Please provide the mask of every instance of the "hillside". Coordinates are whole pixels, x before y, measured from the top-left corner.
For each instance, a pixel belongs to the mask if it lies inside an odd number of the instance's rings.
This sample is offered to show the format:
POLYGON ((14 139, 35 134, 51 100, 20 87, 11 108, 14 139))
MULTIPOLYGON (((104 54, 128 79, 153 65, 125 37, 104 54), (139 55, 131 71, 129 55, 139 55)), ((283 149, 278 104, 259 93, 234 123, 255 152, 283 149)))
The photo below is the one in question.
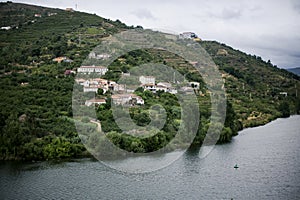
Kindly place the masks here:
POLYGON ((283 69, 280 69, 268 62, 263 61, 260 56, 248 55, 240 51, 234 49, 226 45, 215 42, 206 41, 201 44, 210 54, 215 62, 224 73, 225 81, 226 79, 225 85, 229 100, 233 101, 234 108, 240 119, 243 123, 243 127, 256 126, 267 122, 281 116, 279 105, 284 102, 289 102, 291 112, 295 113, 297 109, 299 112, 299 77, 283 69), (219 49, 225 50, 227 53, 226 55, 218 54, 219 49))
POLYGON ((296 67, 298 68, 290 68, 286 70, 290 72, 291 72, 299 76, 300 76, 300 67, 296 67))
MULTIPOLYGON (((52 159, 85 156, 89 155, 79 138, 72 119, 72 93, 74 82, 74 75, 64 75, 66 70, 76 70, 94 47, 104 38, 127 29, 133 29, 118 21, 112 21, 92 14, 13 3, 0 3, 0 9, 1 27, 10 27, 10 30, 0 30, 0 100, 1 113, 0 124, 0 159, 18 159, 35 160, 52 159), (59 57, 63 57, 64 61, 60 62, 56 61, 59 57)), ((300 78, 294 74, 278 68, 269 62, 264 62, 260 57, 246 54, 216 41, 200 41, 201 46, 210 54, 222 73, 228 98, 227 117, 219 142, 227 142, 242 128, 260 125, 264 124, 279 117, 284 117, 300 112, 300 78)), ((97 107, 97 115, 109 137, 121 147, 136 152, 150 151, 158 148, 172 138, 177 125, 178 117, 178 108, 174 96, 162 93, 152 94, 146 91, 136 91, 145 99, 145 106, 134 108, 131 113, 137 124, 143 125, 148 123, 149 118, 145 111, 153 104, 162 102, 169 113, 170 126, 165 126, 163 132, 152 139, 162 142, 151 147, 144 144, 150 141, 137 140, 132 137, 119 135, 120 130, 115 124, 108 103, 102 106, 97 107)), ((109 80, 117 80, 121 72, 125 72, 134 66, 151 61, 168 65, 185 74, 189 81, 203 82, 201 76, 191 70, 191 65, 171 53, 161 50, 146 49, 127 54, 110 65, 109 70, 103 77, 109 80)), ((205 95, 197 97, 201 104, 200 109, 203 116, 194 144, 200 145, 205 135, 205 131, 209 125, 209 103, 210 97, 203 85, 196 93, 205 95)), ((94 130, 97 125, 87 123, 89 119, 80 119, 94 130)), ((105 95, 109 99, 111 94, 105 95)), ((96 96, 102 97, 103 93, 96 96)))

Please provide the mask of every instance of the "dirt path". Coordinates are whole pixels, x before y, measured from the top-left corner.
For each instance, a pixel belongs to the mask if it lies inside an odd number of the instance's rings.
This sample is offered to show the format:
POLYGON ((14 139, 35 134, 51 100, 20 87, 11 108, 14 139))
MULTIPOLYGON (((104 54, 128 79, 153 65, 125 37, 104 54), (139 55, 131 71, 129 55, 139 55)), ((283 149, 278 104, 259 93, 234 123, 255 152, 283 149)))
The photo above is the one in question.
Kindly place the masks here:
POLYGON ((101 124, 100 121, 96 120, 97 121, 93 120, 90 120, 91 123, 97 124, 97 131, 102 132, 101 124))

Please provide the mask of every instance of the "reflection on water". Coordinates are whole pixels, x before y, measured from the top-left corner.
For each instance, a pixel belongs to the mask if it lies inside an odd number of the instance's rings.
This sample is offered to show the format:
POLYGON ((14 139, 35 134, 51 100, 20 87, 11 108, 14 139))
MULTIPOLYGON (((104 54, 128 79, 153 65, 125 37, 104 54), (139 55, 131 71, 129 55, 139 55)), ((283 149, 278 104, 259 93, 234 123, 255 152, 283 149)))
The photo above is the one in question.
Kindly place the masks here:
MULTIPOLYGON (((300 116, 294 116, 288 119, 279 119, 265 126, 243 130, 231 143, 217 146, 204 160, 199 157, 199 149, 190 149, 180 158, 170 166, 154 172, 142 174, 130 174, 115 171, 98 162, 87 159, 75 160, 71 162, 55 163, 46 162, 23 164, 8 162, 0 164, 0 199, 86 199, 232 199, 300 199, 300 159, 299 155, 300 149, 300 116), (232 168, 238 163, 239 169, 232 168)), ((145 160, 141 159, 141 162, 150 162, 145 160)))

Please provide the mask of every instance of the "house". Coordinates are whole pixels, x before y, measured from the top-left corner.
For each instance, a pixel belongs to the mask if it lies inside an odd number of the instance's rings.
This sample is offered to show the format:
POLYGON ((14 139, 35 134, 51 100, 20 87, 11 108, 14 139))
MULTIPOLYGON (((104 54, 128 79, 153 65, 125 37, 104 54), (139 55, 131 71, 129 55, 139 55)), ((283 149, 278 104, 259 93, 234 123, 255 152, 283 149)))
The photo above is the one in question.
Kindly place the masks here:
POLYGON ((156 85, 154 84, 144 84, 143 86, 144 90, 148 90, 154 92, 156 92, 156 85))
POLYGON ((95 78, 90 80, 97 82, 97 84, 104 85, 108 85, 108 83, 109 81, 105 79, 99 78, 95 78))
POLYGON ((180 34, 179 37, 181 39, 191 39, 198 38, 198 37, 195 33, 191 32, 184 32, 180 34))
POLYGON ((109 54, 104 53, 102 54, 97 55, 97 59, 103 59, 104 60, 109 58, 112 56, 109 54))
POLYGON ((39 17, 39 18, 43 16, 40 14, 35 14, 34 17, 39 17))
POLYGON ((100 88, 103 89, 103 93, 105 94, 108 91, 109 87, 109 81, 108 81, 104 79, 98 78, 94 78, 96 79, 91 79, 87 80, 83 79, 75 79, 76 83, 77 83, 83 86, 83 92, 98 92, 99 87, 100 88))
POLYGON ((91 59, 91 58, 96 59, 100 59, 105 60, 111 57, 111 55, 106 53, 98 54, 94 53, 96 52, 91 52, 88 57, 91 59))
POLYGON ((83 88, 83 92, 98 92, 98 89, 101 87, 95 86, 90 86, 88 87, 84 86, 83 88))
POLYGON ((49 16, 57 15, 57 13, 50 13, 46 14, 49 16))
POLYGON ((286 97, 288 96, 288 93, 286 92, 281 92, 278 94, 283 95, 286 97))
POLYGON ((113 103, 117 105, 142 105, 144 104, 144 100, 140 97, 134 94, 115 94, 117 95, 112 95, 111 98, 113 103))
POLYGON ((91 58, 96 58, 96 53, 94 52, 90 52, 88 56, 91 60, 91 58))
POLYGON ((7 26, 5 27, 1 27, 1 30, 10 30, 11 28, 11 26, 7 26))
POLYGON ((68 12, 74 12, 74 9, 72 8, 66 8, 65 10, 68 12))
POLYGON ((67 59, 63 60, 63 62, 70 63, 74 62, 73 61, 73 60, 66 58, 67 59))
MULTIPOLYGON (((168 88, 164 86, 158 86, 158 84, 155 88, 155 91, 153 89, 153 92, 159 91, 162 91, 167 92, 168 90, 168 88)), ((150 91, 151 91, 151 90, 150 89, 150 91)))
POLYGON ((64 75, 65 75, 68 76, 66 75, 76 74, 76 72, 72 70, 65 70, 64 75))
POLYGON ((56 57, 58 58, 54 58, 52 61, 59 63, 63 62, 70 63, 74 61, 70 59, 69 59, 66 57, 56 57))
POLYGON ((200 83, 198 82, 189 82, 189 84, 188 82, 189 86, 195 89, 199 89, 200 87, 200 83))
POLYGON ((172 87, 171 83, 165 82, 160 82, 156 85, 159 86, 161 86, 167 88, 171 88, 172 87))
POLYGON ((140 105, 144 105, 144 99, 143 101, 142 97, 136 96, 133 98, 136 102, 135 104, 140 105))
POLYGON ((149 84, 153 84, 154 86, 155 82, 155 77, 151 76, 141 76, 140 75, 139 80, 142 84, 142 85, 149 84))
POLYGON ((94 99, 87 100, 85 101, 85 105, 88 106, 94 105, 98 106, 99 105, 107 103, 106 102, 106 100, 104 99, 100 99, 92 98, 94 99))
POLYGON ((68 58, 65 57, 56 57, 58 58, 54 58, 52 61, 59 63, 60 63, 64 60, 68 58))
POLYGON ((178 92, 176 89, 172 88, 171 88, 166 92, 173 94, 177 94, 178 92))
POLYGON ((121 91, 125 91, 126 89, 126 85, 124 84, 115 84, 113 88, 113 91, 117 91, 115 92, 121 91))
POLYGON ((217 54, 217 55, 226 56, 228 55, 228 52, 224 49, 218 49, 217 54))
POLYGON ((104 75, 108 70, 109 69, 103 66, 96 66, 92 65, 94 66, 82 66, 79 68, 77 70, 78 73, 89 73, 87 74, 93 73, 97 73, 101 75, 104 75))
POLYGON ((114 90, 114 88, 117 83, 113 81, 108 81, 108 89, 110 90, 114 90))
POLYGON ((178 93, 177 90, 172 87, 171 83, 165 82, 161 82, 157 84, 156 87, 156 91, 162 91, 167 92, 172 94, 176 94, 178 93))
POLYGON ((26 86, 30 84, 27 82, 23 82, 19 85, 24 86, 26 86))

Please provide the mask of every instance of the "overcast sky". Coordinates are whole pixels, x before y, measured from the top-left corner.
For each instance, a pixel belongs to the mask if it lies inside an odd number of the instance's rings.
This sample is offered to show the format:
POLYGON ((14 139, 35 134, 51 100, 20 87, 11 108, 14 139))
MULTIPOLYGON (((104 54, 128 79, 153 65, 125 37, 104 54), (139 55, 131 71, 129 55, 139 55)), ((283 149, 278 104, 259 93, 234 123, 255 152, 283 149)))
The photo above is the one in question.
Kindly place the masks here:
POLYGON ((269 59, 275 64, 283 68, 300 67, 300 0, 213 0, 209 1, 199 0, 149 0, 145 1, 141 0, 66 0, 16 0, 15 2, 20 2, 46 6, 60 8, 73 7, 77 4, 78 10, 96 14, 100 16, 114 20, 118 19, 129 25, 141 25, 145 28, 151 28, 153 29, 177 33, 188 31, 194 32, 201 38, 207 40, 216 40, 243 51, 247 53, 259 55, 265 60, 269 59))

